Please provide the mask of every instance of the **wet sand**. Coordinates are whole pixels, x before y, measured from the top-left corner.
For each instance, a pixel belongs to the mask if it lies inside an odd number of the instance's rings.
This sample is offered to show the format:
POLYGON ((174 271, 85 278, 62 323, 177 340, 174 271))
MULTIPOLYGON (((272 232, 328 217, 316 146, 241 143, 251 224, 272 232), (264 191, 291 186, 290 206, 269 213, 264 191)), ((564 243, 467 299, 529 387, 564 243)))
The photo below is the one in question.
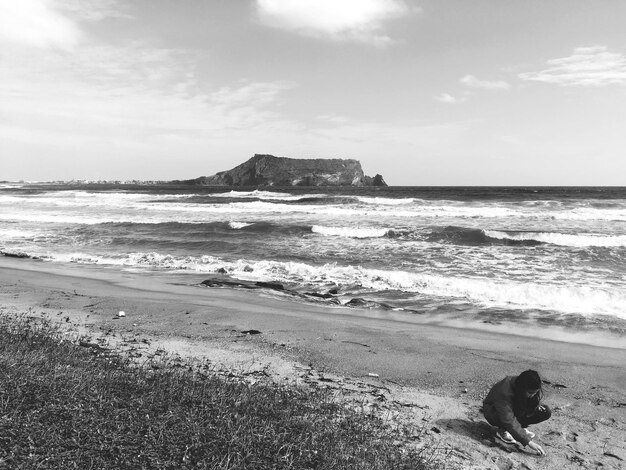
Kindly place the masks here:
POLYGON ((145 345, 144 355, 162 349, 188 357, 206 357, 215 364, 215 369, 285 383, 336 388, 359 398, 369 409, 395 420, 419 423, 423 431, 413 445, 439 446, 449 462, 464 468, 620 468, 626 467, 626 370, 626 340, 607 336, 608 347, 538 338, 527 331, 490 331, 469 324, 458 327, 436 324, 433 319, 399 312, 373 311, 299 303, 274 293, 194 286, 204 280, 202 273, 195 276, 157 273, 123 272, 90 266, 62 266, 25 259, 0 258, 0 308, 4 314, 21 314, 55 319, 93 336, 105 336, 122 347, 125 342, 145 345), (544 458, 494 443, 491 430, 478 410, 490 386, 504 376, 516 374, 528 368, 537 369, 546 381, 546 402, 555 410, 552 420, 533 427, 548 455, 544 458), (244 333, 256 329, 260 334, 244 333), (126 317, 116 316, 122 310, 126 317))

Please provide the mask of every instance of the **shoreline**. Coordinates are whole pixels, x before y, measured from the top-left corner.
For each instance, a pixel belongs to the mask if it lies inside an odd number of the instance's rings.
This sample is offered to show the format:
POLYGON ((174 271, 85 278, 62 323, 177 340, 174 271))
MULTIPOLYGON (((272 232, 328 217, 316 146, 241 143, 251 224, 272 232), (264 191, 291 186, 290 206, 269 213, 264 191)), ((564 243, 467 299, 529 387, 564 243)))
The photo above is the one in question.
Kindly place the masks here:
MULTIPOLYGON (((156 291, 155 284, 165 288, 157 291, 175 295, 185 295, 189 302, 201 301, 206 295, 197 290, 211 289, 218 296, 224 296, 230 300, 234 297, 246 298, 245 304, 255 304, 255 299, 262 298, 273 299, 279 303, 278 311, 287 311, 292 304, 294 310, 310 310, 340 317, 357 317, 366 320, 379 320, 410 325, 430 326, 500 336, 510 336, 518 338, 531 338, 547 341, 569 343, 602 348, 626 349, 626 336, 614 333, 609 330, 584 330, 572 326, 544 325, 526 320, 517 321, 508 319, 496 322, 489 320, 469 319, 463 318, 463 312, 458 315, 425 312, 421 314, 411 310, 361 307, 335 304, 300 295, 294 296, 291 291, 275 289, 250 289, 231 287, 208 287, 200 285, 206 279, 216 280, 215 274, 189 271, 153 271, 148 269, 86 264, 65 264, 48 262, 36 258, 7 256, 2 257, 0 252, 0 267, 35 272, 43 272, 54 275, 87 278, 138 291, 156 291), (229 291, 233 294, 222 294, 229 291)), ((227 279, 224 284, 230 284, 227 279)))
POLYGON ((392 313, 333 308, 289 301, 260 293, 226 289, 202 288, 176 283, 177 275, 165 276, 78 266, 47 265, 31 260, 0 258, 0 298, 3 311, 10 314, 24 312, 54 317, 91 332, 113 337, 149 337, 154 345, 192 357, 200 355, 212 358, 228 367, 253 368, 263 367, 278 381, 303 384, 311 373, 333 378, 328 384, 363 384, 388 390, 385 402, 404 401, 428 408, 405 407, 419 419, 426 419, 435 429, 426 440, 440 439, 466 452, 459 462, 486 468, 498 468, 502 462, 513 462, 506 468, 567 468, 575 463, 570 457, 577 456, 593 466, 595 461, 607 468, 618 468, 626 463, 626 451, 621 437, 626 429, 626 374, 623 367, 624 350, 421 322, 389 321, 392 313), (546 381, 546 402, 556 410, 553 419, 538 426, 539 442, 550 454, 545 458, 518 452, 510 453, 493 444, 478 409, 490 386, 504 376, 516 374, 527 368, 536 368, 546 381), (126 318, 116 317, 119 310, 126 311, 126 318), (251 330, 261 331, 253 336, 242 333, 251 330))

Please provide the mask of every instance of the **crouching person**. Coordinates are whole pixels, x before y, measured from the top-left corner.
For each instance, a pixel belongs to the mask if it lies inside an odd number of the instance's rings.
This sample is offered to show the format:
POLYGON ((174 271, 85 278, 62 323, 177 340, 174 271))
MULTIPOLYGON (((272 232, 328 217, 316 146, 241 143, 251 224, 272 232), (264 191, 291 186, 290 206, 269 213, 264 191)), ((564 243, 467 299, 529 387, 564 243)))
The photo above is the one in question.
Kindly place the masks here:
POLYGON ((533 370, 526 370, 518 376, 509 376, 494 385, 483 402, 483 412, 486 419, 491 425, 497 427, 496 438, 507 444, 520 444, 525 447, 527 446, 539 455, 546 455, 541 446, 531 440, 536 436, 526 428, 530 425, 539 423, 550 418, 551 412, 547 406, 541 403, 543 393, 541 379, 538 373, 533 370))

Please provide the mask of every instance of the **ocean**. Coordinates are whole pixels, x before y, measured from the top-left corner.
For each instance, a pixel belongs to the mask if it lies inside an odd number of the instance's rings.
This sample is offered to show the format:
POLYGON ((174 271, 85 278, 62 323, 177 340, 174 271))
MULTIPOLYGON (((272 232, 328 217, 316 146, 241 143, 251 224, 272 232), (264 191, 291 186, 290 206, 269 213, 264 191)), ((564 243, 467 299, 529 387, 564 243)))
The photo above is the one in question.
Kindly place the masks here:
POLYGON ((86 185, 0 184, 0 253, 35 258, 47 263, 97 265, 105 269, 177 273, 182 282, 197 283, 205 278, 278 283, 286 290, 267 292, 296 301, 327 304, 330 309, 358 307, 401 318, 515 332, 541 331, 543 337, 558 339, 564 334, 593 334, 596 339, 606 337, 609 344, 626 346, 626 187, 555 187, 483 187, 291 188, 242 189, 162 186, 86 185))

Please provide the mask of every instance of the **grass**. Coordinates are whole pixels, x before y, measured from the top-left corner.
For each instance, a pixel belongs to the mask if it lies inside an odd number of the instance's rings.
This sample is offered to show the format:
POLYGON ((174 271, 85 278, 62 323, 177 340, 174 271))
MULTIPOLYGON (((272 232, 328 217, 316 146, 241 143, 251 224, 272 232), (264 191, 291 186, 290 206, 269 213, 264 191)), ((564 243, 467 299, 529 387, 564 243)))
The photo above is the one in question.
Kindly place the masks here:
POLYGON ((199 374, 192 368, 164 364, 156 370, 146 366, 141 367, 122 356, 102 354, 62 339, 63 335, 49 323, 36 322, 25 316, 18 318, 0 315, 0 469, 190 469, 195 468, 247 469, 430 469, 419 452, 399 445, 405 436, 376 417, 353 411, 333 401, 328 393, 275 385, 253 385, 234 379, 199 374))

